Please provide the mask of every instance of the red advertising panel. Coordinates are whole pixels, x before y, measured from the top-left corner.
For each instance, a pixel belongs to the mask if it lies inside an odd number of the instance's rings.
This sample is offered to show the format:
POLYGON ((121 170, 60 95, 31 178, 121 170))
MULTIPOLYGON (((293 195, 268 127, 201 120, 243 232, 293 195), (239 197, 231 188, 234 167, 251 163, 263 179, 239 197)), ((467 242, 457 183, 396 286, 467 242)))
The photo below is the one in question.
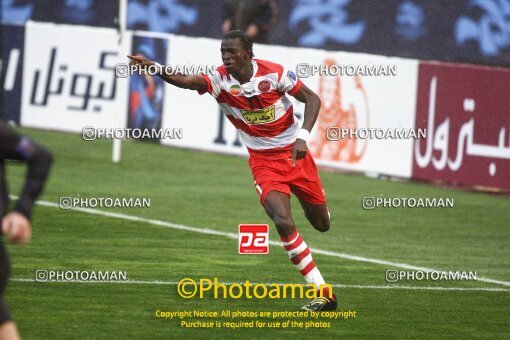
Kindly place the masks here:
POLYGON ((414 146, 413 169, 412 178, 434 180, 470 187, 481 187, 498 188, 510 192, 510 70, 496 68, 478 67, 428 63, 420 63, 415 128, 427 128, 427 139, 417 139, 414 146))

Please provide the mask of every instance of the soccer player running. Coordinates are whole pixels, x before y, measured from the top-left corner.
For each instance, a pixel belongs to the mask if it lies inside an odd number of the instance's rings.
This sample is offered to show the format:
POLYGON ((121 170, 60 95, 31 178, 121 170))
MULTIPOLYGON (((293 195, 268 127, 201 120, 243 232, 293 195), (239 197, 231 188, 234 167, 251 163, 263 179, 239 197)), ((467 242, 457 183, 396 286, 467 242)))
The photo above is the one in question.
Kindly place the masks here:
MULTIPOLYGON (((19 135, 13 131, 4 123, 0 121, 0 221, 2 233, 10 243, 27 244, 31 238, 31 213, 35 200, 41 193, 51 165, 52 157, 48 151, 26 137, 19 135), (8 207, 9 199, 4 169, 4 162, 7 159, 27 162, 28 170, 21 195, 13 211, 8 214, 8 207)), ((15 324, 12 320, 9 310, 4 300, 4 294, 8 279, 9 271, 9 260, 2 241, 0 239, 0 339, 19 339, 19 335, 15 324)))
MULTIPOLYGON (((223 63, 212 75, 194 75, 169 74, 163 67, 159 67, 159 76, 168 83, 184 89, 196 90, 200 94, 208 93, 214 97, 227 117, 237 129, 250 155, 249 164, 253 173, 255 189, 266 212, 273 221, 283 244, 292 262, 308 283, 313 283, 319 292, 325 282, 314 262, 309 248, 298 232, 291 214, 290 195, 291 191, 299 199, 306 217, 315 229, 322 232, 328 231, 330 226, 330 218, 325 196, 315 163, 307 147, 310 134, 318 116, 321 102, 318 96, 298 79, 295 73, 278 64, 254 58, 252 42, 243 31, 231 31, 225 35, 221 43, 221 55, 223 63), (293 115, 293 107, 286 93, 305 103, 304 121, 300 130, 298 119, 293 115)), ((318 297, 301 309, 319 311, 337 309, 336 297, 326 287, 318 297)), ((131 64, 143 68, 158 64, 142 56, 127 56, 132 60, 131 64)))

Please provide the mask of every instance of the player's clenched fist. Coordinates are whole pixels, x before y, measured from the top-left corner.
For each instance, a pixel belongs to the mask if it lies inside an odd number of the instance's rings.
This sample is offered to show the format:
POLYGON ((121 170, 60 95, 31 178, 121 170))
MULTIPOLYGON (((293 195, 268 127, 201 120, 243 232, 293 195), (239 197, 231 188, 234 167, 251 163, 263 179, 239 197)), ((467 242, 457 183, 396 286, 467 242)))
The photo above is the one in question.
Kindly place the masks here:
POLYGON ((306 141, 303 140, 298 138, 293 145, 291 153, 292 153, 292 162, 293 166, 295 166, 297 160, 304 159, 306 156, 308 150, 307 148, 306 141))
POLYGON ((10 243, 19 243, 24 245, 30 241, 32 233, 31 228, 31 224, 29 220, 23 215, 17 212, 12 212, 3 218, 2 223, 2 232, 8 239, 10 243))

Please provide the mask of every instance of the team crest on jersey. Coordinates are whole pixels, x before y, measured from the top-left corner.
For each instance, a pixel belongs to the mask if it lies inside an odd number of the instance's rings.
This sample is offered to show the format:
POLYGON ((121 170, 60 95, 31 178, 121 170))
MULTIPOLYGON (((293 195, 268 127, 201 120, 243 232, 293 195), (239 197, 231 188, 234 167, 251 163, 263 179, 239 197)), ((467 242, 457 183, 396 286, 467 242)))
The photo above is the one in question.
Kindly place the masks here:
POLYGON ((263 80, 258 83, 258 89, 261 93, 265 93, 270 91, 271 87, 271 85, 268 80, 263 80))
POLYGON ((241 93, 241 89, 239 85, 234 85, 230 86, 229 90, 230 94, 235 95, 233 96, 237 96, 241 93))
POLYGON ((267 123, 275 120, 275 109, 274 105, 263 109, 252 111, 240 109, 241 113, 248 124, 256 124, 267 123))

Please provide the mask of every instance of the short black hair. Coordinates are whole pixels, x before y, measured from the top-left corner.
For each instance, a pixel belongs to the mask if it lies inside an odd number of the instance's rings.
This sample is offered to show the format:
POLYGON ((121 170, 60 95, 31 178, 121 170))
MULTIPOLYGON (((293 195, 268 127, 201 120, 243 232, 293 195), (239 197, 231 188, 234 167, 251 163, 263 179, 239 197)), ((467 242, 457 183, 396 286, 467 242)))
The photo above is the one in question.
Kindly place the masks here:
POLYGON ((250 52, 250 58, 254 58, 253 47, 253 42, 247 35, 244 31, 238 30, 234 30, 225 34, 225 35, 222 40, 233 39, 239 39, 245 50, 249 50, 250 52))

